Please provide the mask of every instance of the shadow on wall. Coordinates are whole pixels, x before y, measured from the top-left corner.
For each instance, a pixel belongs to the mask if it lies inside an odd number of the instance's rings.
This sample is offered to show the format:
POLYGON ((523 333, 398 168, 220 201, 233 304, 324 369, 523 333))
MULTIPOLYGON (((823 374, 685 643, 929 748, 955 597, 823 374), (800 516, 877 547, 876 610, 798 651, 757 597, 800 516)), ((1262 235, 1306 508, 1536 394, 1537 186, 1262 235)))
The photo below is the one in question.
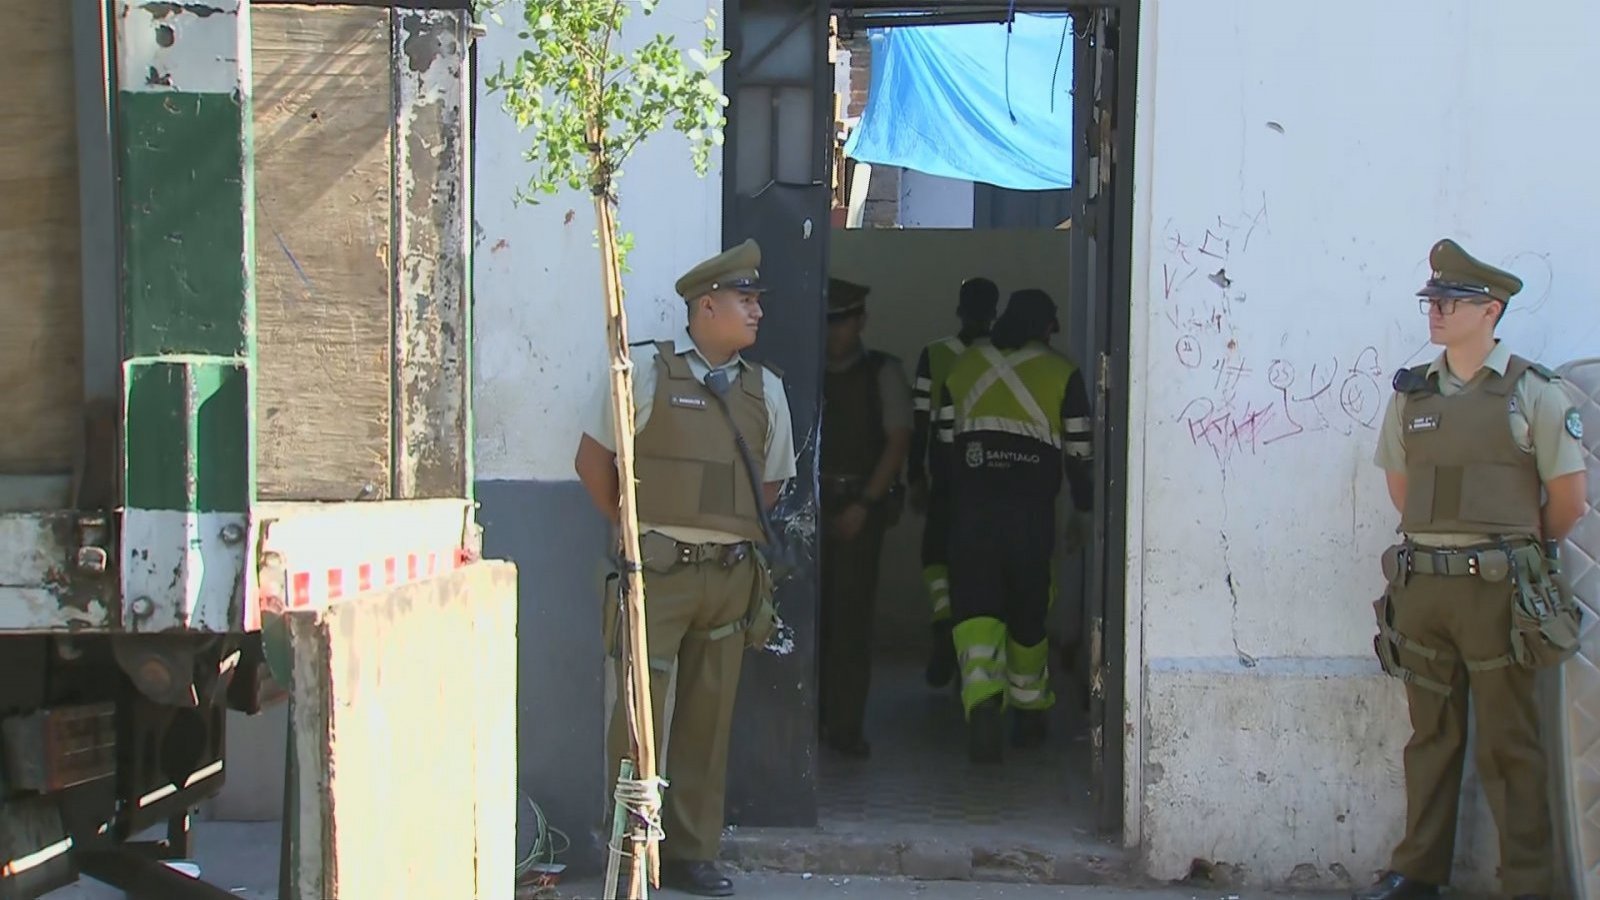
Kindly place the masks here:
MULTIPOLYGON (((1068 309, 1068 231, 1044 229, 948 230, 834 229, 831 234, 829 274, 871 286, 865 342, 900 358, 907 381, 914 379, 917 356, 927 342, 955 333, 960 326, 954 314, 960 282, 969 277, 985 276, 999 285, 1002 307, 1011 291, 1027 287, 1043 288, 1057 301, 1064 333, 1055 340, 1056 349, 1066 350, 1071 336, 1064 332, 1073 318, 1068 309)), ((920 547, 923 520, 909 510, 886 539, 880 577, 876 641, 881 649, 921 648, 927 646, 929 606, 921 578, 920 547)))
MULTIPOLYGON (((487 481, 476 484, 486 556, 515 562, 519 579, 517 703, 518 781, 520 789, 540 806, 552 826, 568 834, 573 846, 559 859, 576 875, 599 872, 603 846, 597 834, 604 794, 604 674, 600 605, 605 566, 606 527, 579 482, 487 481)), ((519 835, 519 849, 525 849, 533 835, 519 835)), ((490 690, 514 689, 509 686, 487 686, 490 690)), ((519 813, 519 825, 529 817, 519 813)))

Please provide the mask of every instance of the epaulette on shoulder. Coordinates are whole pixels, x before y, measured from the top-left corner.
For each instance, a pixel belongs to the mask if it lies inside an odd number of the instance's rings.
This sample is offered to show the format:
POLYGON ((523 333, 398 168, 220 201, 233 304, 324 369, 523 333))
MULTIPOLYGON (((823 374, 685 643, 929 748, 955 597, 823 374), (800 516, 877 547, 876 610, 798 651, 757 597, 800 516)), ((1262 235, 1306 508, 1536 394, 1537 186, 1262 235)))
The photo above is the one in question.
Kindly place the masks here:
POLYGON ((1553 382, 1561 380, 1558 373, 1541 363, 1535 362, 1531 362, 1529 366, 1529 371, 1533 372, 1549 382, 1553 382))
POLYGON ((1413 367, 1399 369, 1395 374, 1392 381, 1392 387, 1397 392, 1405 394, 1412 394, 1427 390, 1430 386, 1427 374, 1428 365, 1424 364, 1413 367))

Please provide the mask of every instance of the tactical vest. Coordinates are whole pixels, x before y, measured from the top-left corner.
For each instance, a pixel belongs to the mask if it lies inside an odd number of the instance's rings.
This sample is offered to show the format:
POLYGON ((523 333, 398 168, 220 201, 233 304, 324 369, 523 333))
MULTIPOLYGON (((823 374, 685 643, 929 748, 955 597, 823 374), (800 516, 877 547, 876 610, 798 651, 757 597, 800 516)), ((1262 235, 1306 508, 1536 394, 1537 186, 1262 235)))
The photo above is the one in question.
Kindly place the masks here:
MULTIPOLYGON (((678 355, 670 342, 656 343, 658 374, 650 416, 635 440, 639 519, 652 524, 724 531, 755 542, 763 539, 758 505, 733 434, 711 391, 692 374, 686 359, 678 355)), ((733 387, 723 397, 758 466, 768 439, 768 424, 761 369, 741 365, 733 387)))
POLYGON ((965 353, 953 365, 946 382, 955 410, 955 435, 977 431, 1001 432, 1035 440, 1059 450, 1063 447, 1061 409, 1068 383, 1077 370, 1075 365, 1040 342, 1029 342, 1022 347, 1004 351, 987 344, 980 344, 965 353))
MULTIPOLYGON (((1519 448, 1508 424, 1516 385, 1533 364, 1514 355, 1504 376, 1489 371, 1482 385, 1444 397, 1432 379, 1420 379, 1422 385, 1406 393, 1401 425, 1407 480, 1401 530, 1409 534, 1456 533, 1495 535, 1537 535, 1541 521, 1541 482, 1534 453, 1519 448)), ((1411 370, 1425 377, 1427 365, 1411 370)))
POLYGON ((823 437, 821 444, 821 474, 826 477, 868 478, 875 468, 886 442, 879 375, 886 356, 870 349, 848 369, 838 372, 826 371, 824 380, 823 437))

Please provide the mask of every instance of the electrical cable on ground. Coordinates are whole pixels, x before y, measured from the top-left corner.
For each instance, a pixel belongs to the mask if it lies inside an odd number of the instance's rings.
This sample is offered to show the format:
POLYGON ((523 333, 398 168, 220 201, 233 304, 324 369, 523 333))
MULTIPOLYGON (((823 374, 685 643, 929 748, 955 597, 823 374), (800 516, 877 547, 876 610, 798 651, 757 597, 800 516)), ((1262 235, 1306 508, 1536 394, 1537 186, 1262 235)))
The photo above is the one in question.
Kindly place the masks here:
POLYGON ((557 857, 571 848, 571 839, 561 830, 550 826, 541 808, 526 793, 519 791, 519 797, 534 814, 536 835, 529 852, 516 863, 515 874, 519 880, 536 866, 554 864, 557 857), (559 839, 561 844, 558 850, 555 839, 559 839))

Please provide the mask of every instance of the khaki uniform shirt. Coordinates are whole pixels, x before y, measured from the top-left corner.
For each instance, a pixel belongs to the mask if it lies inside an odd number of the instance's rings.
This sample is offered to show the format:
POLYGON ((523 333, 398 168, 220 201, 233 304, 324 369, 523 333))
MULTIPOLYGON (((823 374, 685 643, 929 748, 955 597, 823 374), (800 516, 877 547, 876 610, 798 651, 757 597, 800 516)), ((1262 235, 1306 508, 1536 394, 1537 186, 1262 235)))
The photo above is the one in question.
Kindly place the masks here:
MULTIPOLYGON (((1523 376, 1513 390, 1514 405, 1510 413, 1510 429, 1517 445, 1534 456, 1541 480, 1547 483, 1557 478, 1586 470, 1581 444, 1565 430, 1565 416, 1573 404, 1562 387, 1530 372, 1523 376)), ((1406 464, 1402 435, 1406 395, 1396 392, 1391 395, 1380 430, 1374 462, 1387 471, 1405 474, 1406 464)), ((1427 376, 1443 373, 1438 382, 1440 393, 1447 396, 1479 386, 1489 370, 1502 376, 1507 370, 1513 353, 1504 342, 1498 341, 1484 362, 1483 369, 1469 381, 1463 381, 1449 369, 1443 352, 1428 367, 1427 376)), ((1436 546, 1460 546, 1482 542, 1483 535, 1451 534, 1411 535, 1419 543, 1436 546)))
MULTIPOLYGON (((768 368, 751 363, 736 355, 721 367, 732 378, 738 367, 760 372, 767 415, 767 439, 763 449, 761 481, 765 483, 786 481, 797 474, 791 414, 781 378, 768 368)), ((635 410, 634 433, 639 434, 651 415, 659 371, 655 362, 658 352, 654 343, 629 348, 633 367, 633 387, 635 410)), ((616 449, 612 422, 610 381, 602 379, 591 407, 597 412, 586 431, 587 435, 613 453, 616 449)), ((641 534, 655 531, 683 543, 741 543, 743 538, 726 532, 677 526, 667 527, 640 522, 641 534)), ((674 352, 686 358, 692 374, 701 381, 713 370, 686 331, 673 340, 674 352)))

